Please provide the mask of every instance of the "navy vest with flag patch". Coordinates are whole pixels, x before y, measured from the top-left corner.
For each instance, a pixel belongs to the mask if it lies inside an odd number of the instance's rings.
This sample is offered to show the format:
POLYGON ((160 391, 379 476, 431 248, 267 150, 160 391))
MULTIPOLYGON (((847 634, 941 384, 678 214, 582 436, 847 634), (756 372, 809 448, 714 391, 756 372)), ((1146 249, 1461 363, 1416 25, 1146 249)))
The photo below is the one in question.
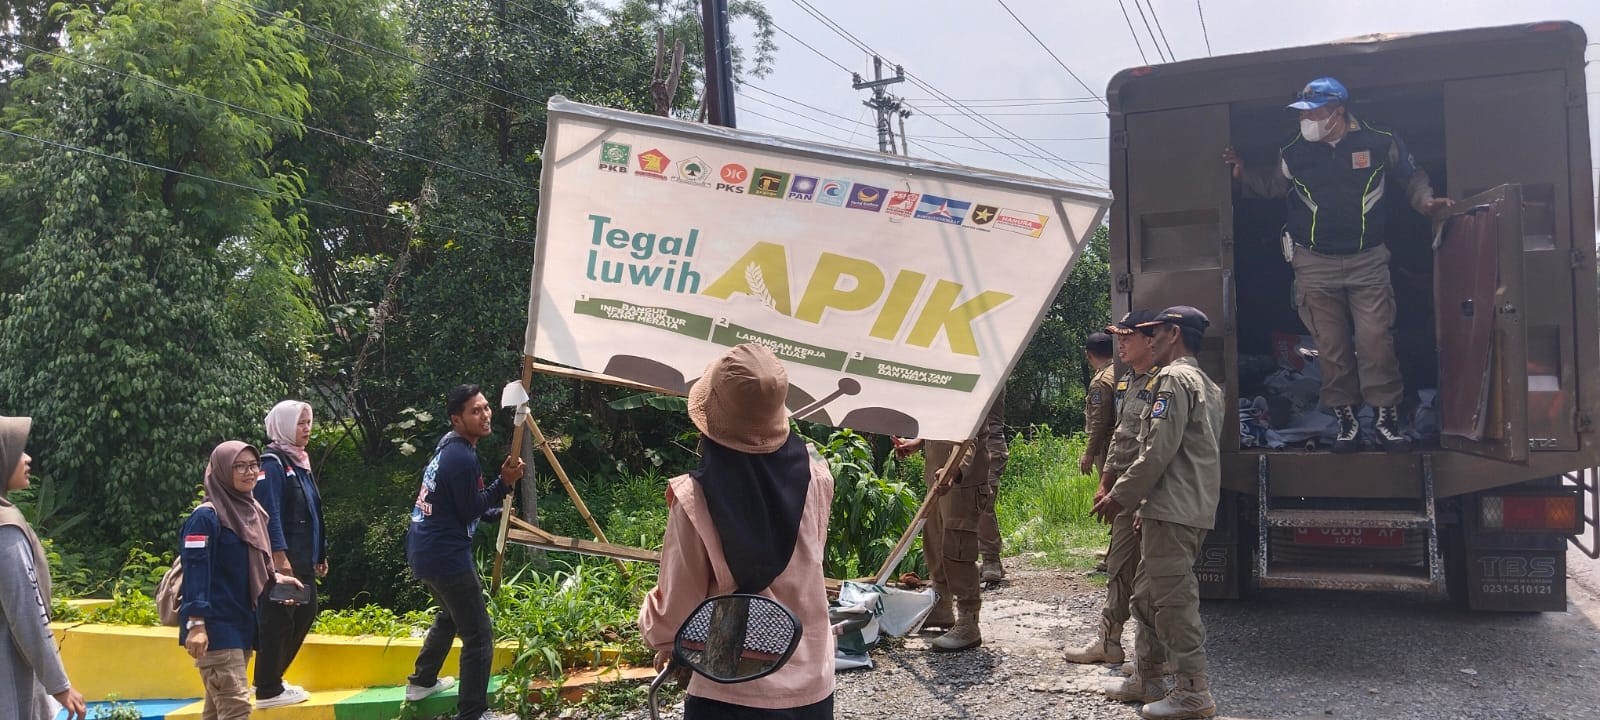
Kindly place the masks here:
POLYGON ((1291 176, 1287 202, 1286 230, 1297 245, 1330 254, 1350 254, 1385 244, 1386 182, 1389 174, 1404 183, 1416 170, 1403 144, 1397 148, 1402 168, 1389 167, 1391 145, 1401 142, 1397 136, 1362 122, 1351 120, 1352 127, 1336 145, 1307 141, 1298 135, 1281 149, 1282 158, 1291 176))

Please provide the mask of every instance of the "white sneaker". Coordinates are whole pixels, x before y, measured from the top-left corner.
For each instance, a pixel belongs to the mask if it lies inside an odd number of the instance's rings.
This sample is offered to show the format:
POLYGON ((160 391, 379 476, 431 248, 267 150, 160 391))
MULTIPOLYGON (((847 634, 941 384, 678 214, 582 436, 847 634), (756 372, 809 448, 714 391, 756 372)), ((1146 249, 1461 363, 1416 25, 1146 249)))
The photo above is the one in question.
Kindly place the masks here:
POLYGON ((408 684, 406 688, 405 695, 407 702, 417 702, 438 693, 449 689, 457 683, 454 677, 445 676, 438 678, 434 684, 426 687, 408 684))
POLYGON ((285 684, 283 692, 276 696, 255 701, 255 708, 263 709, 293 705, 305 702, 310 699, 310 694, 301 687, 285 684))
POLYGON ((520 720, 519 716, 513 713, 490 710, 480 716, 480 720, 520 720))

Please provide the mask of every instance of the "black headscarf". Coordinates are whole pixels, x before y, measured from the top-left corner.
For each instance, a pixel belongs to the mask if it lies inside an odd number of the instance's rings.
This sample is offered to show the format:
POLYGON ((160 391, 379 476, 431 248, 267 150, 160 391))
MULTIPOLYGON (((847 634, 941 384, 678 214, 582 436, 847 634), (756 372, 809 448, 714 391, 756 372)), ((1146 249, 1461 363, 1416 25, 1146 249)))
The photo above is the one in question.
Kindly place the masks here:
POLYGON ((757 593, 765 589, 785 570, 793 554, 811 481, 810 456, 805 441, 797 434, 791 433, 787 441, 775 452, 763 454, 752 454, 731 450, 703 436, 700 446, 701 465, 690 474, 700 486, 704 503, 720 536, 723 552, 740 593, 757 593))

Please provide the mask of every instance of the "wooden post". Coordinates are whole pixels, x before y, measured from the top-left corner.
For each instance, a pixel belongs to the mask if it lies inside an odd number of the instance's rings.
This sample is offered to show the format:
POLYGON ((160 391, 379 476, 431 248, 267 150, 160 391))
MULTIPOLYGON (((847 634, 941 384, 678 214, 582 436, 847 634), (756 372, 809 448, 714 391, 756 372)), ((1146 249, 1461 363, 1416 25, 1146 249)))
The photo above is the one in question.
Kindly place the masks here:
MULTIPOLYGON (((508 493, 502 503, 502 514, 497 532, 496 551, 492 574, 491 593, 497 592, 502 582, 506 541, 512 509, 512 494, 508 493)), ((512 439, 508 457, 520 457, 523 434, 522 424, 514 421, 512 439)), ((525 391, 530 391, 534 364, 532 356, 524 355, 522 363, 521 383, 525 391)), ((526 470, 520 483, 528 480, 526 470)))
MULTIPOLYGON (((537 424, 530 415, 526 421, 533 434, 536 443, 542 452, 579 512, 597 540, 603 543, 610 543, 593 517, 579 494, 576 490, 556 456, 552 448, 537 424)), ((623 561, 613 559, 617 566, 625 574, 629 573, 623 561)))
POLYGON ((959 444, 948 459, 942 469, 942 479, 929 488, 924 500, 910 524, 899 540, 874 579, 875 584, 882 586, 887 582, 889 577, 909 550, 913 541, 924 525, 932 504, 940 494, 940 489, 951 482, 973 443, 969 441, 959 444))

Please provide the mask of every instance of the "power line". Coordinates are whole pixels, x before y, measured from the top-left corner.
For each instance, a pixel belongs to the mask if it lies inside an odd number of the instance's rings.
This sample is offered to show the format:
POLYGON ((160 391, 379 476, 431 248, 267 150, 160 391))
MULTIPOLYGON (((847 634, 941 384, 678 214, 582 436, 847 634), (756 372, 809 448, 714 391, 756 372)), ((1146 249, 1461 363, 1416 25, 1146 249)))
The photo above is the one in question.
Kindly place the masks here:
POLYGON ((770 26, 799 43, 804 47, 824 60, 839 68, 842 72, 853 73, 850 69, 788 31, 772 22, 770 26))
POLYGON ((1127 12, 1124 0, 1117 0, 1125 19, 1125 23, 1136 45, 1142 61, 1145 65, 1149 65, 1147 56, 1143 48, 1136 31, 1127 12))
MULTIPOLYGON (((796 105, 851 123, 858 123, 858 121, 852 119, 810 104, 805 103, 765 89, 747 82, 740 85, 740 89, 748 89, 781 99, 796 105)), ((872 123, 859 122, 860 126, 875 127, 872 123)))
POLYGON ((1168 57, 1176 62, 1175 54, 1172 49, 1160 21, 1152 0, 1145 0, 1145 4, 1149 7, 1151 17, 1154 21, 1162 42, 1165 46, 1167 51, 1168 57))
POLYGON ((1045 51, 1076 81, 1087 91, 1098 98, 1103 106, 1106 102, 1099 98, 1095 90, 1086 83, 1064 63, 1056 53, 1048 47, 1030 27, 1006 4, 1005 0, 996 0, 999 4, 1027 33, 1045 51))
MULTIPOLYGON (((1104 116, 1106 111, 1073 111, 1069 112, 984 112, 985 115, 993 117, 1003 116, 1024 117, 1049 117, 1072 116, 1104 116)), ((960 116, 964 113, 948 113, 944 112, 934 113, 923 112, 927 115, 960 116)), ((975 108, 986 110, 988 108, 975 108)))
MULTIPOLYGON (((378 218, 388 221, 395 219, 388 215, 299 196, 285 192, 268 190, 230 181, 103 153, 87 148, 49 140, 0 128, 0 134, 33 141, 44 145, 114 161, 257 193, 272 197, 280 198, 378 218)), ((460 228, 429 223, 418 220, 414 224, 464 234, 532 245, 532 241, 519 240, 496 234, 465 230, 460 228)))
MULTIPOLYGON (((956 143, 929 140, 924 137, 917 140, 919 142, 946 147, 978 152, 984 152, 984 149, 956 143)), ((1026 157, 1032 159, 1049 161, 1051 158, 1036 155, 1020 154, 1011 154, 1012 157, 1026 157)), ((1109 166, 1108 163, 1089 161, 1074 160, 1073 162, 1087 165, 1104 166, 1109 166)))
MULTIPOLYGON (((1038 99, 1018 99, 1014 102, 1009 102, 998 100, 972 100, 956 101, 962 104, 967 104, 979 109, 1021 107, 1035 107, 1078 104, 1097 102, 1101 99, 1097 97, 1086 97, 1084 98, 1038 99)), ((908 98, 921 101, 925 103, 941 105, 950 105, 950 103, 932 98, 908 98)))
POLYGON ((1200 24, 1205 42, 1208 57, 1212 56, 1212 50, 1206 25, 1203 8, 1200 0, 1196 0, 1196 6, 1200 24))
POLYGON ((1141 16, 1141 19, 1152 42, 1152 44, 1158 55, 1158 58, 1165 62, 1170 62, 1170 60, 1162 55, 1162 49, 1143 7, 1140 0, 1133 0, 1136 9, 1141 16))
POLYGON ((441 161, 413 154, 399 149, 382 146, 330 130, 318 127, 281 115, 246 107, 191 91, 165 84, 141 73, 137 74, 119 71, 109 67, 73 57, 43 50, 11 38, 0 37, 0 39, 42 55, 53 57, 143 82, 154 86, 240 111, 292 124, 306 130, 329 136, 344 142, 359 144, 374 149, 392 153, 410 159, 450 169, 455 171, 530 191, 538 191, 534 187, 441 161))
MULTIPOLYGON (((872 48, 804 0, 790 0, 796 5, 827 28, 864 52, 870 54, 877 54, 872 48)), ((954 98, 938 90, 911 73, 907 73, 907 77, 924 90, 949 102, 954 102, 954 98)), ((1003 135, 1009 134, 1014 135, 1001 126, 972 113, 969 117, 992 130, 1003 135)), ((1054 174, 1021 158, 1015 158, 1019 163, 1046 176, 1054 176, 1054 174)), ((931 119, 957 133, 963 133, 963 131, 939 117, 933 116, 931 119)), ((984 141, 973 138, 1000 156, 1006 156, 1005 152, 984 141)), ((1014 139, 1010 141, 1022 147, 1027 147, 1014 139)), ((1039 149, 1048 155, 1048 150, 1039 149)), ((956 103, 959 108, 967 107, 956 103)), ((1074 173, 1080 171, 1068 169, 1074 173)))

